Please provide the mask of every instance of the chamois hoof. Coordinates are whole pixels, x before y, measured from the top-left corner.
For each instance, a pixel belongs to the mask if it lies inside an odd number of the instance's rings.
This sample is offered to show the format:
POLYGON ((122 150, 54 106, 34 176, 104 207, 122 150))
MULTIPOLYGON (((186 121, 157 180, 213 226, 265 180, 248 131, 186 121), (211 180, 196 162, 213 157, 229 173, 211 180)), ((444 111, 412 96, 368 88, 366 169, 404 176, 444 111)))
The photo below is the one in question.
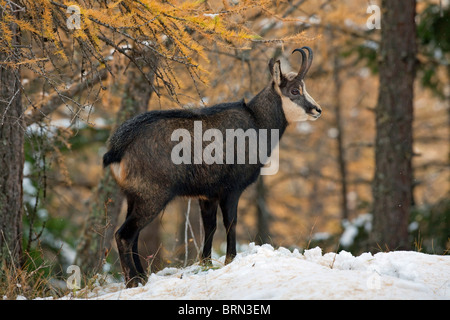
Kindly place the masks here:
POLYGON ((211 258, 201 258, 200 261, 200 265, 204 266, 205 267, 212 267, 212 262, 211 258))
POLYGON ((226 256, 225 262, 225 266, 226 265, 230 264, 233 260, 235 256, 234 255, 232 256, 226 256))
POLYGON ((126 288, 132 288, 140 286, 138 285, 140 284, 145 285, 145 279, 139 276, 136 276, 126 282, 126 288))

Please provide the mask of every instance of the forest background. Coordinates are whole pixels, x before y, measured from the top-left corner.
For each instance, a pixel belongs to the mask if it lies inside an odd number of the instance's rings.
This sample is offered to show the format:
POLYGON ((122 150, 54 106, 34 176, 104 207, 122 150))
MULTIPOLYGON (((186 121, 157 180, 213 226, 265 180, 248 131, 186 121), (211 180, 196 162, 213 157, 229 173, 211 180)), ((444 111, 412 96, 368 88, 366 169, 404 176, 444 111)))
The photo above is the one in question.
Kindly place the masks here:
MULTIPOLYGON (((289 127, 280 144, 280 169, 276 175, 262 177, 244 193, 239 205, 237 232, 240 245, 252 242, 304 249, 319 245, 326 251, 346 250, 354 253, 407 249, 436 254, 447 254, 450 247, 450 35, 450 6, 448 1, 408 1, 415 8, 414 33, 417 50, 412 52, 416 70, 408 75, 414 82, 413 111, 395 114, 400 120, 412 116, 412 175, 406 191, 408 202, 407 216, 394 216, 405 229, 404 242, 396 245, 374 237, 374 204, 381 203, 377 187, 376 145, 380 138, 376 116, 380 114, 379 91, 384 86, 394 90, 394 84, 380 82, 382 19, 388 2, 354 0, 230 1, 16 1, 0 0, 1 106, 0 110, 2 163, 1 232, 1 296, 59 294, 66 291, 67 268, 72 265, 80 266, 85 285, 98 273, 107 273, 120 278, 120 267, 113 239, 114 232, 124 219, 126 204, 108 170, 102 170, 101 160, 111 131, 127 118, 148 110, 212 106, 217 103, 251 98, 269 83, 268 60, 273 57, 280 59, 283 72, 299 70, 300 58, 291 54, 293 49, 306 45, 314 49, 314 61, 306 80, 308 91, 323 108, 323 116, 317 122, 302 122, 289 127), (17 178, 15 186, 9 184, 14 173, 17 178)), ((184 199, 178 199, 169 205, 159 217, 140 234, 141 260, 154 271, 170 265, 181 266, 193 263, 200 251, 203 237, 198 204, 184 199)), ((217 255, 222 255, 225 232, 219 222, 214 244, 217 255)), ((399 10, 392 19, 403 19, 399 10)), ((393 34, 401 42, 401 35, 393 34)))

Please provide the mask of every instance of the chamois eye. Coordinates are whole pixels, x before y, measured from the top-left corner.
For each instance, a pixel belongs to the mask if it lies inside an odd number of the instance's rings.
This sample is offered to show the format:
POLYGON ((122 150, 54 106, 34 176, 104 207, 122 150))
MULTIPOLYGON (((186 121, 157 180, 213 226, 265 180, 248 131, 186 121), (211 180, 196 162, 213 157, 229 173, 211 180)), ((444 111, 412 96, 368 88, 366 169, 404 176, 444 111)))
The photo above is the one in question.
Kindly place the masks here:
POLYGON ((299 95, 300 93, 298 89, 292 89, 291 92, 291 94, 295 95, 299 95))

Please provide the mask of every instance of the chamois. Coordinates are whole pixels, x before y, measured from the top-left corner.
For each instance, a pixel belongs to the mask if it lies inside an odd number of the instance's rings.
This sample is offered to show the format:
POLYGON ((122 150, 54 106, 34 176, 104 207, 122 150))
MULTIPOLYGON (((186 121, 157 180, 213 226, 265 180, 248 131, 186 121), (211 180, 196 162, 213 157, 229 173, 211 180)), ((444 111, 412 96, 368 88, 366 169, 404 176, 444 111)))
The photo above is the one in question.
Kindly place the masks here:
MULTIPOLYGON (((236 159, 238 152, 245 152, 246 163, 225 162, 207 163, 194 159, 194 155, 183 155, 184 162, 174 163, 172 156, 177 143, 173 138, 173 134, 178 129, 193 135, 195 123, 201 123, 203 131, 212 129, 224 136, 231 129, 247 132, 254 129, 258 136, 263 128, 269 138, 266 147, 269 154, 275 146, 270 137, 276 133, 279 140, 288 125, 293 122, 319 119, 322 111, 320 107, 306 91, 304 80, 313 60, 313 53, 311 48, 305 46, 292 52, 300 52, 302 56, 302 63, 298 73, 282 74, 280 61, 272 58, 269 63, 269 69, 272 76, 270 83, 249 102, 243 101, 219 104, 206 108, 163 110, 146 112, 124 122, 114 133, 109 140, 109 151, 103 156, 103 164, 105 168, 109 165, 116 181, 127 198, 128 206, 126 220, 116 233, 115 236, 127 287, 133 287, 144 280, 146 276, 137 253, 138 238, 140 230, 154 219, 175 196, 198 198, 205 232, 204 246, 201 259, 206 263, 210 262, 212 242, 216 227, 216 215, 219 204, 222 211, 227 237, 226 263, 230 262, 236 254, 236 235, 237 211, 238 201, 243 191, 258 178, 264 164, 261 160, 254 163, 249 162, 250 155, 249 141, 245 145, 245 150, 235 148, 231 158, 236 159)), ((215 149, 215 156, 226 158, 226 141, 220 149, 215 149)), ((189 147, 199 141, 187 141, 189 148, 183 149, 183 153, 193 149, 189 147)), ((201 146, 206 147, 205 141, 200 141, 201 146)))

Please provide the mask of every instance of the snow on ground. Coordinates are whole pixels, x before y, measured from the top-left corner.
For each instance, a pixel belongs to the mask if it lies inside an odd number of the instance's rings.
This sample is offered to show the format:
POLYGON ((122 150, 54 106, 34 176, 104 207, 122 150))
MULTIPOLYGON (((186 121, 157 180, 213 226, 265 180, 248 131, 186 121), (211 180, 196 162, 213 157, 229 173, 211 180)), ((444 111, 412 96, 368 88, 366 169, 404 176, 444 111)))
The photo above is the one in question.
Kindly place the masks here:
POLYGON ((213 263, 213 268, 206 269, 196 264, 186 268, 167 268, 150 276, 147 285, 125 290, 123 283, 113 283, 95 288, 83 297, 90 299, 271 299, 450 299, 450 256, 432 255, 408 251, 400 251, 374 254, 366 253, 356 257, 345 251, 323 254, 319 247, 307 250, 302 254, 296 249, 292 252, 285 248, 274 249, 270 244, 259 246, 251 243, 246 250, 238 254, 232 263, 223 266, 224 257, 213 263))

